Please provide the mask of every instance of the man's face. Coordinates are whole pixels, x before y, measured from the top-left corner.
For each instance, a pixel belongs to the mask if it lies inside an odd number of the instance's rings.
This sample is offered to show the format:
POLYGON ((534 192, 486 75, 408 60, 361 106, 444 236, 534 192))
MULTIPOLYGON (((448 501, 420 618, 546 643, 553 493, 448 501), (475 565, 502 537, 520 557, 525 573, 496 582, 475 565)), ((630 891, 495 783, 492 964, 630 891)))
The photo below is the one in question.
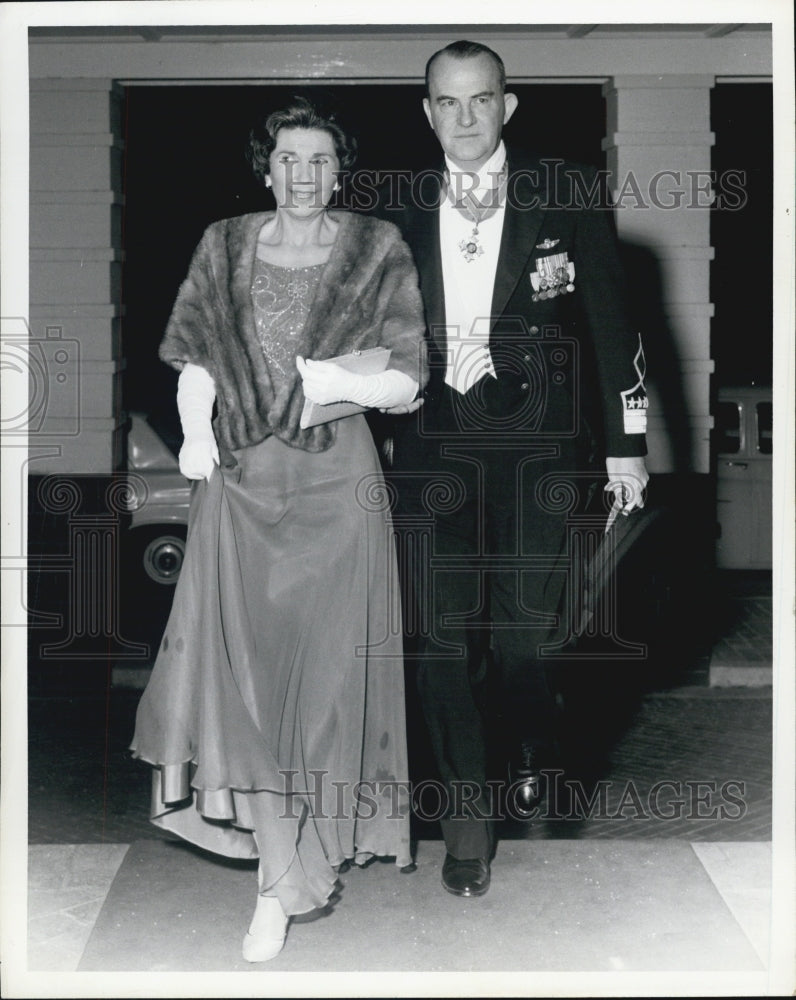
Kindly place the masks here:
POLYGON ((509 120, 517 105, 516 95, 501 93, 498 67, 488 55, 482 53, 472 57, 458 58, 445 54, 440 56, 432 63, 429 80, 429 95, 423 102, 426 115, 445 153, 462 170, 477 171, 489 158, 499 145, 503 126, 509 120))

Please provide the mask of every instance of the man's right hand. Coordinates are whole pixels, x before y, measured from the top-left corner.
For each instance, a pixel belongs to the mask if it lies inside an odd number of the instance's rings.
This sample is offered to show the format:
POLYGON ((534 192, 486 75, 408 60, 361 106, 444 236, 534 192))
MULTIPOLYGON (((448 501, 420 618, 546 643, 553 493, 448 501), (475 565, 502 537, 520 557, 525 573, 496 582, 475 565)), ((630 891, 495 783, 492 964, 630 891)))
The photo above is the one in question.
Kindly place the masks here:
POLYGON ((209 479, 215 466, 219 464, 219 456, 217 444, 213 438, 198 437, 185 439, 179 454, 179 467, 182 474, 190 480, 209 479))

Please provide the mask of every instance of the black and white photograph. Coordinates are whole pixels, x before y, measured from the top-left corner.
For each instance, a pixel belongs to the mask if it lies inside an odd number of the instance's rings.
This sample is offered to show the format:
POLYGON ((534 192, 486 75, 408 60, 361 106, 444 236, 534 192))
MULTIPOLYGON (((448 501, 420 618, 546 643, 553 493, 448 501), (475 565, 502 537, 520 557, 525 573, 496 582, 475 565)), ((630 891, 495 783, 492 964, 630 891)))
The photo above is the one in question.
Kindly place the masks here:
POLYGON ((262 0, 0 3, 0 280, 2 519, 2 761, 0 989, 5 997, 460 996, 784 996, 796 990, 794 684, 794 11, 785 0, 653 4, 509 2, 450 6, 262 0))

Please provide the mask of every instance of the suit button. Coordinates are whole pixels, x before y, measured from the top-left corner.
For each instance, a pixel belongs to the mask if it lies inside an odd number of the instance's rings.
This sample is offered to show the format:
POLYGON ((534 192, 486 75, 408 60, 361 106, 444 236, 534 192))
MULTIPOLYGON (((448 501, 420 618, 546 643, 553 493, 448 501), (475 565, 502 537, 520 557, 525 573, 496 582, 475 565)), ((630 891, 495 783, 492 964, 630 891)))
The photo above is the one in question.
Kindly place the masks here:
POLYGON ((526 354, 523 359, 525 362, 529 362, 531 359, 530 355, 526 354))
POLYGON ((535 325, 534 325, 530 327, 530 333, 533 334, 537 334, 539 331, 539 327, 535 325))
POLYGON ((522 391, 527 391, 529 388, 529 383, 525 382, 523 382, 520 387, 522 391))

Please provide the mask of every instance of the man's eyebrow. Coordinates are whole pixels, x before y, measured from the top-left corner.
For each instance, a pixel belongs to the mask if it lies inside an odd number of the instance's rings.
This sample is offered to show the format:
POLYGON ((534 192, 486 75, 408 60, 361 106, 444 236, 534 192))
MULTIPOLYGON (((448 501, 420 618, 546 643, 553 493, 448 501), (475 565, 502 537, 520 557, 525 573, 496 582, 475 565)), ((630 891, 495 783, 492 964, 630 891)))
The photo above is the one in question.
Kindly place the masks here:
MULTIPOLYGON (((472 95, 470 99, 487 96, 494 96, 495 91, 490 90, 486 90, 472 95)), ((440 94, 434 99, 437 101, 450 100, 454 100, 458 99, 450 95, 440 94)))

